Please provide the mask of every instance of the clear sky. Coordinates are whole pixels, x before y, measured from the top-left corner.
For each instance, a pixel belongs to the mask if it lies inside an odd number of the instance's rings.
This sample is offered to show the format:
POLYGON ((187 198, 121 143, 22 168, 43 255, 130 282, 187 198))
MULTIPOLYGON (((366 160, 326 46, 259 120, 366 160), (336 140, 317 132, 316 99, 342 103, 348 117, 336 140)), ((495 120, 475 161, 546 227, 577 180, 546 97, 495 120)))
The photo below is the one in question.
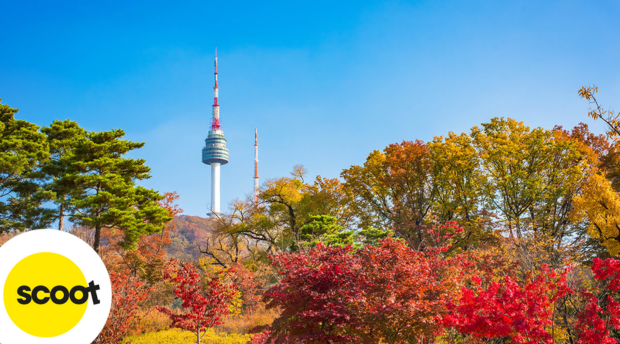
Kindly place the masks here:
POLYGON ((230 151, 230 163, 222 167, 222 205, 252 192, 254 127, 258 127, 261 180, 288 175, 294 164, 304 164, 312 176, 338 177, 343 168, 363 163, 369 152, 403 140, 428 139, 453 131, 459 133, 499 115, 523 120, 528 125, 550 128, 557 124, 570 127, 584 120, 600 133, 604 128, 586 117, 588 105, 576 95, 581 85, 597 84, 602 90, 600 98, 605 105, 620 107, 620 34, 618 1, 440 1, 319 0, 311 1, 0 1, 0 97, 4 103, 20 109, 18 117, 44 126, 56 119, 73 119, 89 130, 125 129, 130 140, 147 142, 145 147, 131 156, 145 158, 154 176, 143 184, 161 191, 178 191, 181 197, 180 203, 186 214, 205 216, 210 198, 210 168, 201 163, 201 149, 208 132, 213 92, 213 50, 218 45, 221 121, 230 151))

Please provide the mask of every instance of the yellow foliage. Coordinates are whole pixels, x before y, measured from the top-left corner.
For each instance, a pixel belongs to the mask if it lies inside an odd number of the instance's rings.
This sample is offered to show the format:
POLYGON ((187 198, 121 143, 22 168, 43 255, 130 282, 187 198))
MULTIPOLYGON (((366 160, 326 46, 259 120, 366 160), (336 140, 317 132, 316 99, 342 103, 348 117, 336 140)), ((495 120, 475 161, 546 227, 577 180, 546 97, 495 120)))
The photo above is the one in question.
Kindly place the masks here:
POLYGON ((613 189, 611 183, 605 176, 600 173, 594 173, 590 177, 584 184, 582 193, 574 197, 573 201, 575 209, 573 215, 576 220, 589 220, 588 233, 591 237, 599 239, 599 242, 606 247, 610 254, 617 256, 620 254, 620 196, 613 189))
POLYGON ((472 128, 473 143, 478 151, 485 181, 482 186, 483 196, 492 208, 497 211, 503 224, 509 231, 511 238, 515 235, 520 238, 526 231, 544 231, 556 237, 567 237, 570 233, 567 209, 570 209, 570 196, 576 192, 575 187, 586 178, 595 162, 594 157, 581 149, 583 146, 560 131, 551 131, 540 128, 531 129, 515 119, 493 118, 490 123, 483 123, 481 127, 472 128))
MULTIPOLYGON (((139 336, 125 338, 122 343, 141 344, 189 344, 196 343, 196 337, 194 333, 188 331, 172 330, 167 330, 167 331, 147 333, 139 336)), ((218 334, 210 328, 205 334, 200 343, 219 344, 245 344, 251 339, 251 335, 229 334, 218 334)))
POLYGON ((199 259, 198 266, 201 267, 206 274, 208 276, 212 276, 226 269, 220 265, 216 264, 216 262, 213 258, 209 257, 204 257, 199 259))
POLYGON ((142 310, 140 317, 142 318, 140 322, 137 327, 128 333, 133 336, 148 332, 157 332, 166 330, 170 328, 171 321, 169 316, 155 309, 155 307, 152 307, 146 310, 142 310))
POLYGON ((238 290, 234 295, 229 305, 229 316, 232 317, 236 317, 241 315, 241 314, 243 303, 242 295, 238 290))

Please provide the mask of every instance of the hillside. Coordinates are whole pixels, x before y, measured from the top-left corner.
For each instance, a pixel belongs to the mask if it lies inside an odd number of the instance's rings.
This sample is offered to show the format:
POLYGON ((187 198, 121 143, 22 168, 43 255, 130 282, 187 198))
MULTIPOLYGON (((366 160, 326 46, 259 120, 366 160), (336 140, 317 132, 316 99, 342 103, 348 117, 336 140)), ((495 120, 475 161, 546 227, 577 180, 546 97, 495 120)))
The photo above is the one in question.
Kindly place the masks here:
POLYGON ((185 261, 194 261, 200 258, 201 254, 198 247, 203 244, 208 236, 212 233, 212 220, 207 218, 196 216, 181 215, 174 217, 173 222, 176 226, 171 235, 171 243, 168 249, 168 254, 172 257, 185 261))

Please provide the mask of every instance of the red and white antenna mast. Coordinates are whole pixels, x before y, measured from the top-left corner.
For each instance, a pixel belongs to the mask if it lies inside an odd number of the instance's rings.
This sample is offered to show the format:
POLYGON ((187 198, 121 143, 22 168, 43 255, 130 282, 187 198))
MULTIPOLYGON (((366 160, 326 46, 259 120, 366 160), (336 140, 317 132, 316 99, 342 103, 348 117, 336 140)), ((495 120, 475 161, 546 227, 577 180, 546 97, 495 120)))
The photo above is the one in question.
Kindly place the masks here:
POLYGON ((255 128, 255 157, 254 164, 255 162, 254 171, 254 204, 258 204, 259 185, 258 164, 258 152, 257 133, 257 129, 255 128))
POLYGON ((214 100, 212 116, 212 122, 211 129, 214 130, 220 130, 221 128, 219 117, 218 89, 219 91, 217 80, 218 82, 217 59, 217 46, 215 49, 215 58, 214 62, 215 66, 214 78, 215 76, 214 96, 214 100))

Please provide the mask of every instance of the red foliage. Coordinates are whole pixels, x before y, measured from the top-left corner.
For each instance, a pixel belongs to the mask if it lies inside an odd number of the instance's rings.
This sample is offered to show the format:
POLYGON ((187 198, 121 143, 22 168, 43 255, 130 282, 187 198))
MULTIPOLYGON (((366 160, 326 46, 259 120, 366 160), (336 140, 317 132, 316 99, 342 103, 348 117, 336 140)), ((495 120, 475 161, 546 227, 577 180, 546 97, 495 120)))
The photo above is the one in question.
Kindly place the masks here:
POLYGON ((283 314, 272 323, 270 338, 271 342, 328 343, 349 342, 409 342, 434 336, 438 328, 435 322, 437 316, 445 312, 447 303, 458 288, 464 270, 471 264, 461 257, 443 260, 439 254, 444 248, 433 249, 426 252, 412 250, 402 241, 389 238, 381 241, 377 247, 369 245, 359 251, 354 251, 351 247, 333 248, 319 244, 308 252, 288 253, 279 254, 272 257, 272 264, 279 269, 283 278, 280 284, 268 290, 264 295, 268 308, 279 307, 283 314))
POLYGON ((112 286, 112 307, 108 319, 104 328, 95 341, 95 343, 110 344, 118 344, 127 334, 131 330, 140 322, 139 304, 148 298, 152 288, 149 288, 135 276, 132 276, 126 271, 119 274, 111 270, 110 275, 112 286))
POLYGON ((588 301, 585 308, 578 316, 579 320, 575 327, 580 336, 580 343, 584 343, 593 344, 597 343, 610 344, 616 344, 617 340, 611 337, 611 329, 620 330, 620 304, 613 298, 613 294, 620 291, 620 260, 608 259, 604 261, 598 258, 594 258, 592 268, 595 279, 604 282, 607 293, 613 293, 601 300, 589 292, 582 292, 588 301))
MULTIPOLYGON (((436 317, 446 311, 446 307, 461 286, 462 277, 471 265, 465 257, 443 258, 439 254, 445 251, 447 247, 428 248, 426 252, 415 251, 406 246, 403 242, 391 239, 381 241, 379 246, 367 246, 358 253, 362 268, 361 288, 364 296, 362 302, 357 303, 355 310, 373 341, 378 342, 382 340, 393 343, 406 342, 415 342, 421 338, 431 339, 439 328, 436 323, 436 317)), ((453 235, 449 234, 445 239, 453 235)))
POLYGON ((302 343, 353 342, 359 338, 352 334, 352 329, 360 329, 362 325, 360 319, 356 317, 348 306, 353 303, 361 301, 362 296, 360 271, 361 267, 359 258, 351 254, 351 248, 329 248, 321 243, 307 253, 281 253, 272 257, 272 264, 280 270, 283 278, 281 282, 267 291, 264 295, 268 308, 279 307, 282 311, 280 317, 275 319, 271 327, 273 332, 270 336, 277 342, 285 343, 294 340, 302 343))
POLYGON ((260 306, 261 295, 260 294, 260 284, 255 273, 249 271, 246 267, 239 263, 232 263, 230 269, 230 273, 237 289, 241 294, 244 309, 252 313, 260 306))
POLYGON ((616 293, 620 291, 620 260, 612 259, 607 259, 604 261, 598 258, 593 259, 592 271, 594 274, 595 279, 601 281, 608 280, 606 288, 607 289, 616 293))
POLYGON ((204 335, 204 331, 214 326, 221 324, 221 318, 229 313, 229 304, 236 292, 234 284, 224 281, 228 276, 227 272, 218 273, 209 280, 204 287, 201 278, 194 265, 187 263, 183 263, 173 260, 165 271, 164 278, 177 285, 173 293, 183 301, 182 306, 185 312, 178 314, 165 307, 156 306, 158 310, 168 315, 172 321, 172 327, 194 332, 196 334, 198 344, 204 335))
POLYGON ((264 344, 268 343, 267 341, 271 332, 269 331, 265 331, 263 332, 262 332, 253 336, 251 340, 246 343, 247 344, 264 344))
MULTIPOLYGON (((443 324, 448 327, 454 327, 461 333, 484 338, 498 338, 509 337, 515 344, 536 343, 554 343, 553 337, 546 329, 553 322, 553 304, 559 299, 572 292, 566 282, 566 276, 568 269, 559 274, 543 265, 541 274, 521 286, 510 278, 506 277, 503 284, 492 282, 486 290, 480 287, 473 289, 463 288, 458 304, 451 306, 452 312, 442 318, 443 324)), ((474 283, 479 285, 482 281, 478 278, 474 278, 474 283)))

